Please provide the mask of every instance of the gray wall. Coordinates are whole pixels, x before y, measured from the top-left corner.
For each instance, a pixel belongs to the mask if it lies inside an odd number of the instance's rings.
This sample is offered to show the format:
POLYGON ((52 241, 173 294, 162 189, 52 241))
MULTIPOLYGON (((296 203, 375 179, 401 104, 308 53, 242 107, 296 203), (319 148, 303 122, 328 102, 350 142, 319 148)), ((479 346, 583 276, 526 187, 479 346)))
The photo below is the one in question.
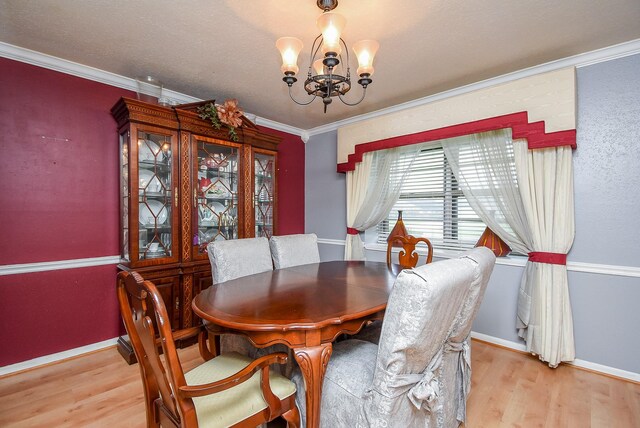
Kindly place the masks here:
MULTIPOLYGON (((636 219, 640 210, 640 54, 577 69, 578 116, 577 149, 574 154, 576 238, 567 259, 571 262, 640 267, 640 229, 636 219)), ((604 274, 569 271, 570 294, 573 310, 576 355, 579 359, 640 374, 640 342, 637 329, 640 324, 640 312, 636 309, 640 299, 640 278, 604 274)), ((336 131, 311 137, 306 147, 306 231, 317 233, 320 239, 345 239, 345 175, 336 173, 336 131)), ((523 267, 496 265, 486 295, 474 326, 473 331, 509 341, 522 343, 517 336, 515 326, 517 292, 523 267)), ((321 257, 325 260, 342 259, 343 246, 321 243, 321 257)), ((369 251, 367 257, 372 260, 384 260, 384 253, 369 251)))
MULTIPOLYGON (((316 233, 320 239, 344 240, 346 235, 346 183, 345 174, 336 173, 337 161, 337 132, 333 131, 311 137, 305 146, 305 233, 316 233)), ((344 245, 322 244, 319 247, 322 260, 341 260, 344 256, 344 245)))

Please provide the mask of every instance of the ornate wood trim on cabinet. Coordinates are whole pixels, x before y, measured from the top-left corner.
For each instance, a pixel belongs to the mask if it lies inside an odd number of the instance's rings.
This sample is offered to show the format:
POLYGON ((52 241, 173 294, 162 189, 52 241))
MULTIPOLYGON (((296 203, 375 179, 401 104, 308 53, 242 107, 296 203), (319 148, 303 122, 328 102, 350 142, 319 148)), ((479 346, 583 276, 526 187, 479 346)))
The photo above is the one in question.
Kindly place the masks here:
MULTIPOLYGON (((202 103, 172 107, 165 107, 128 98, 121 98, 110 111, 118 125, 120 139, 121 207, 121 255, 123 262, 118 266, 120 270, 136 270, 146 279, 156 282, 162 286, 166 305, 174 329, 190 327, 202 321, 192 313, 191 302, 195 295, 209 284, 211 275, 209 260, 203 252, 207 239, 220 239, 254 237, 256 232, 254 152, 266 153, 276 159, 280 137, 262 133, 254 124, 244 117, 242 126, 237 129, 238 141, 231 141, 226 126, 216 130, 209 121, 201 119, 195 110, 202 103), (207 176, 215 171, 217 181, 222 182, 222 166, 210 168, 198 149, 197 140, 211 151, 220 150, 235 153, 237 170, 223 172, 229 176, 234 175, 235 200, 211 202, 216 199, 202 189, 199 178, 201 173, 207 183, 207 176), (212 226, 201 217, 201 208, 210 209, 217 224, 212 226), (222 214, 209 207, 209 203, 213 207, 225 206, 226 235, 222 233, 222 214), (217 235, 211 237, 208 233, 217 230, 217 235)), ((136 361, 127 337, 119 337, 118 350, 130 364, 136 361)), ((272 181, 272 204, 273 220, 268 233, 275 234, 277 197, 275 186, 275 166, 272 181)))

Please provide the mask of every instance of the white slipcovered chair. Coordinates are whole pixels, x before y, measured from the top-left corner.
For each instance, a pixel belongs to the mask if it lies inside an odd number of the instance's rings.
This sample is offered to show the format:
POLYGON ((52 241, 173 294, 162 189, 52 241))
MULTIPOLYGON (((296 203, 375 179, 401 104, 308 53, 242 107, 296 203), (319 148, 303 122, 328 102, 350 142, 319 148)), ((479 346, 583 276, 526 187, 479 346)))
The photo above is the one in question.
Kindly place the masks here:
POLYGON ((245 276, 272 270, 273 268, 268 240, 262 236, 258 238, 251 238, 210 242, 207 247, 208 256, 211 264, 213 281, 215 283, 219 283, 245 276))
POLYGON ((320 259, 316 234, 299 234, 279 236, 271 236, 269 243, 275 269, 279 269, 306 264, 319 263, 320 259))
MULTIPOLYGON (((469 332, 495 262, 495 255, 487 248, 477 248, 456 259, 441 261, 401 272, 394 285, 385 314, 379 345, 356 339, 336 343, 324 377, 321 408, 321 427, 435 427, 442 428, 457 427, 465 418, 465 406, 470 384, 470 361, 469 332)), ((300 372, 294 372, 293 379, 298 389, 296 401, 301 413, 303 425, 306 418, 306 406, 304 400, 304 384, 300 372)))
MULTIPOLYGON (((214 241, 208 244, 207 250, 212 270, 213 283, 221 283, 246 276, 273 270, 268 238, 260 237, 221 241, 214 241)), ((223 334, 220 338, 220 351, 225 353, 230 352, 236 352, 254 358, 274 352, 286 352, 290 354, 288 347, 279 344, 260 349, 256 349, 245 336, 231 334, 223 334)), ((282 372, 286 375, 290 374, 294 363, 290 358, 282 372)))

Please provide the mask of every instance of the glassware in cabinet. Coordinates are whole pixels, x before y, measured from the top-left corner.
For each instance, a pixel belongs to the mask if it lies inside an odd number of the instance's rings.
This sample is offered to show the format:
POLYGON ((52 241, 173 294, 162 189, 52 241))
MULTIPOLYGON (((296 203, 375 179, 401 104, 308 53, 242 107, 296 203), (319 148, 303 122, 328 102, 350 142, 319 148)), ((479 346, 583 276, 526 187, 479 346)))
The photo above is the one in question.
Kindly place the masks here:
POLYGON ((254 190, 255 236, 269 238, 273 235, 274 231, 275 195, 276 158, 273 153, 256 149, 254 153, 254 190))
POLYGON ((195 144, 197 156, 196 161, 196 177, 194 193, 194 199, 196 210, 194 217, 195 229, 193 240, 198 255, 206 254, 206 247, 208 243, 217 240, 229 240, 239 238, 238 221, 239 146, 212 139, 197 139, 195 144))
POLYGON ((138 162, 138 219, 139 223, 138 260, 145 260, 173 256, 172 243, 172 223, 174 199, 176 196, 173 187, 174 178, 172 173, 173 157, 171 142, 171 135, 166 135, 138 130, 137 134, 138 162))

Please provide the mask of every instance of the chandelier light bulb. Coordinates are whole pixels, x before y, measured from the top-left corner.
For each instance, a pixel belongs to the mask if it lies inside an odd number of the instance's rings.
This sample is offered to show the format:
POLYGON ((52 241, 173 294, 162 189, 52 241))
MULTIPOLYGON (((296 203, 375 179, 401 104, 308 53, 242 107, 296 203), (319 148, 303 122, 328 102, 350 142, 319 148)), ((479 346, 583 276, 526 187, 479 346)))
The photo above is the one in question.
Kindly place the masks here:
POLYGON ((340 38, 346 24, 346 19, 340 14, 333 12, 324 12, 317 20, 317 25, 322 34, 323 42, 322 49, 323 55, 331 51, 337 55, 341 54, 340 38))
POLYGON ((373 75, 374 72, 373 61, 379 47, 379 43, 374 40, 363 40, 353 44, 353 49, 357 57, 359 66, 356 73, 360 76, 364 74, 373 75))
POLYGON ((313 62, 313 68, 317 76, 318 75, 322 75, 327 74, 325 64, 324 66, 322 58, 318 59, 313 62))
POLYGON ((276 46, 280 52, 282 57, 282 63, 281 70, 284 74, 289 73, 297 74, 299 70, 297 63, 298 56, 303 47, 303 42, 294 37, 281 37, 276 42, 276 46))

